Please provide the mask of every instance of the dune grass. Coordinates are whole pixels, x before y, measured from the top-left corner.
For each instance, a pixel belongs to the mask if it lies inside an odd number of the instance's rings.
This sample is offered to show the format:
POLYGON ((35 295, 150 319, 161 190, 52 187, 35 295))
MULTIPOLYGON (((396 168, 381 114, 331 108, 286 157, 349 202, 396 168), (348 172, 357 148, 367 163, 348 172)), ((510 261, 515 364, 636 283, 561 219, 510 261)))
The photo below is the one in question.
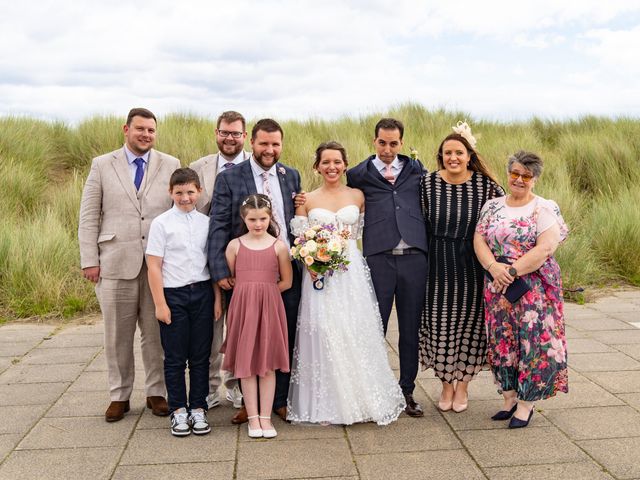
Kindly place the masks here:
MULTIPOLYGON (((536 187, 536 193, 557 201, 571 229, 571 236, 557 252, 566 288, 627 284, 640 285, 640 121, 626 118, 612 119, 591 116, 564 122, 537 119, 509 124, 477 120, 467 113, 441 110, 430 111, 417 104, 404 104, 379 113, 361 117, 344 117, 331 120, 312 119, 282 122, 285 133, 282 161, 300 170, 304 188, 309 191, 319 185, 319 179, 312 174, 313 153, 319 143, 335 139, 346 146, 351 167, 372 153, 373 127, 381 116, 394 116, 406 124, 404 153, 414 147, 428 170, 434 170, 436 148, 458 120, 468 120, 478 139, 478 148, 502 184, 506 185, 506 158, 519 149, 535 151, 545 159, 545 170, 536 187)), ((31 317, 67 317, 95 310, 97 305, 92 285, 81 279, 77 238, 78 211, 83 184, 93 157, 120 147, 123 143, 122 128, 123 119, 110 116, 97 116, 84 120, 74 127, 58 122, 45 122, 28 118, 0 118, 0 176, 5 181, 0 193, 3 210, 0 219, 0 324, 7 319, 31 317)), ((215 150, 214 136, 215 120, 187 114, 173 114, 159 120, 157 148, 178 157, 185 165, 215 150)))

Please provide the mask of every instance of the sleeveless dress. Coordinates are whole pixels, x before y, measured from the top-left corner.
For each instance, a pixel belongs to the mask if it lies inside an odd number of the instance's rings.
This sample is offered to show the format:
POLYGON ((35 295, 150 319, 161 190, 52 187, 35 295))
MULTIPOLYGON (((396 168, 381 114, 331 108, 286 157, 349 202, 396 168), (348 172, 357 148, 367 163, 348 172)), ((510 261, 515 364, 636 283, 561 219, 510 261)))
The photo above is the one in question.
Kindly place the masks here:
POLYGON ((380 315, 368 268, 356 242, 364 222, 357 206, 349 205, 335 212, 320 208, 310 209, 308 218, 297 216, 292 222, 292 231, 297 234, 316 224, 331 224, 351 230, 351 238, 348 242, 348 270, 325 278, 325 287, 319 291, 314 290, 309 273, 304 271, 287 411, 287 419, 294 422, 345 424, 373 421, 381 425, 386 425, 397 419, 405 406, 403 394, 389 365, 380 315))
POLYGON ((249 249, 239 239, 240 243, 235 265, 235 284, 232 297, 227 314, 227 337, 220 351, 225 353, 222 369, 233 373, 236 378, 245 378, 257 375, 261 376, 274 369, 289 372, 288 339, 285 309, 277 283, 279 279, 279 266, 274 244, 264 249, 257 250, 249 249))
MULTIPOLYGON (((496 383, 501 390, 516 390, 518 398, 525 401, 534 401, 555 396, 557 392, 568 393, 568 372, 561 273, 557 262, 552 255, 535 271, 520 277, 532 288, 513 305, 486 280, 484 287, 485 313, 488 341, 488 358, 496 383)), ((556 202, 536 196, 529 204, 521 207, 511 207, 506 204, 505 197, 489 201, 483 208, 476 230, 485 240, 495 256, 505 256, 512 263, 534 247, 540 234, 555 224, 559 225, 561 242, 568 236, 568 230, 556 202)))

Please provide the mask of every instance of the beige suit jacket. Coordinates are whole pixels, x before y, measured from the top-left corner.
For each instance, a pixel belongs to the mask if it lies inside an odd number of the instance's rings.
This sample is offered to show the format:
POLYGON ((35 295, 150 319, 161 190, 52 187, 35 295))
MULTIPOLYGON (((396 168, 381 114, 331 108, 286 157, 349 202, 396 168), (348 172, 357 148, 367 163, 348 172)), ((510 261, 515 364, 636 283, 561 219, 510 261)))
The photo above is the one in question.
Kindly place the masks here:
MULTIPOLYGON (((198 173, 202 189, 201 194, 196 205, 197 210, 205 215, 209 214, 215 181, 218 171, 219 153, 208 155, 197 160, 190 164, 189 167, 198 173)), ((250 159, 252 153, 243 151, 244 160, 250 159)))
POLYGON ((124 150, 122 149, 94 158, 83 192, 80 209, 79 228, 79 236, 81 268, 100 266, 101 277, 112 279, 133 279, 137 277, 143 264, 149 228, 152 221, 156 216, 170 208, 172 203, 169 193, 169 180, 171 175, 180 165, 179 160, 162 152, 151 150, 148 164, 139 192, 136 191, 124 150))

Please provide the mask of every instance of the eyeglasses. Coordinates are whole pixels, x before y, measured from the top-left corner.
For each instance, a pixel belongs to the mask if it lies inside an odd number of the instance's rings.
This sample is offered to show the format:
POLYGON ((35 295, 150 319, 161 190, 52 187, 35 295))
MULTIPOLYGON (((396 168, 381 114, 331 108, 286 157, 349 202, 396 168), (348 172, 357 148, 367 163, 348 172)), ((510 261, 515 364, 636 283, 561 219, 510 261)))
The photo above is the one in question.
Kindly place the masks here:
POLYGON ((222 130, 218 130, 217 132, 221 137, 225 138, 229 136, 230 136, 235 139, 239 139, 243 134, 243 132, 233 131, 222 130))
POLYGON ((509 172, 510 177, 514 180, 516 180, 520 177, 524 183, 527 183, 531 181, 533 177, 535 176, 527 173, 520 173, 512 171, 513 172, 509 172))

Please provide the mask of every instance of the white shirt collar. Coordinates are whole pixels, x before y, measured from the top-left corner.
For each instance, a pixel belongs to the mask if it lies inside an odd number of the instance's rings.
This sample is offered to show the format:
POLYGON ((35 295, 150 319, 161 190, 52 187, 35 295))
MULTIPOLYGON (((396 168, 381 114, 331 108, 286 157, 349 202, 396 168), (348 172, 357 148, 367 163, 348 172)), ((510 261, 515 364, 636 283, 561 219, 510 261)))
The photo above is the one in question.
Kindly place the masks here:
POLYGON ((182 216, 188 216, 190 217, 194 215, 194 214, 197 210, 198 209, 194 208, 189 212, 185 212, 180 209, 177 205, 173 204, 172 209, 173 213, 182 216))
POLYGON ((149 162, 150 151, 148 151, 144 154, 142 156, 138 156, 131 152, 128 148, 126 144, 125 143, 124 148, 125 154, 127 158, 127 160, 129 164, 133 164, 134 160, 138 158, 142 158, 145 163, 149 162))
MULTIPOLYGON (((378 171, 384 170, 387 164, 384 162, 376 155, 374 159, 373 160, 374 165, 378 171)), ((400 170, 401 168, 401 162, 398 156, 396 156, 392 162, 391 164, 392 170, 400 170)))
POLYGON ((252 155, 249 161, 254 175, 254 177, 261 177, 264 172, 268 172, 269 176, 276 176, 276 169, 278 165, 277 161, 269 170, 265 170, 260 166, 252 155))
POLYGON ((240 163, 245 160, 245 153, 242 149, 237 156, 230 160, 230 161, 225 158, 219 151, 218 156, 218 161, 220 165, 223 165, 227 163, 232 163, 236 165, 240 163))

